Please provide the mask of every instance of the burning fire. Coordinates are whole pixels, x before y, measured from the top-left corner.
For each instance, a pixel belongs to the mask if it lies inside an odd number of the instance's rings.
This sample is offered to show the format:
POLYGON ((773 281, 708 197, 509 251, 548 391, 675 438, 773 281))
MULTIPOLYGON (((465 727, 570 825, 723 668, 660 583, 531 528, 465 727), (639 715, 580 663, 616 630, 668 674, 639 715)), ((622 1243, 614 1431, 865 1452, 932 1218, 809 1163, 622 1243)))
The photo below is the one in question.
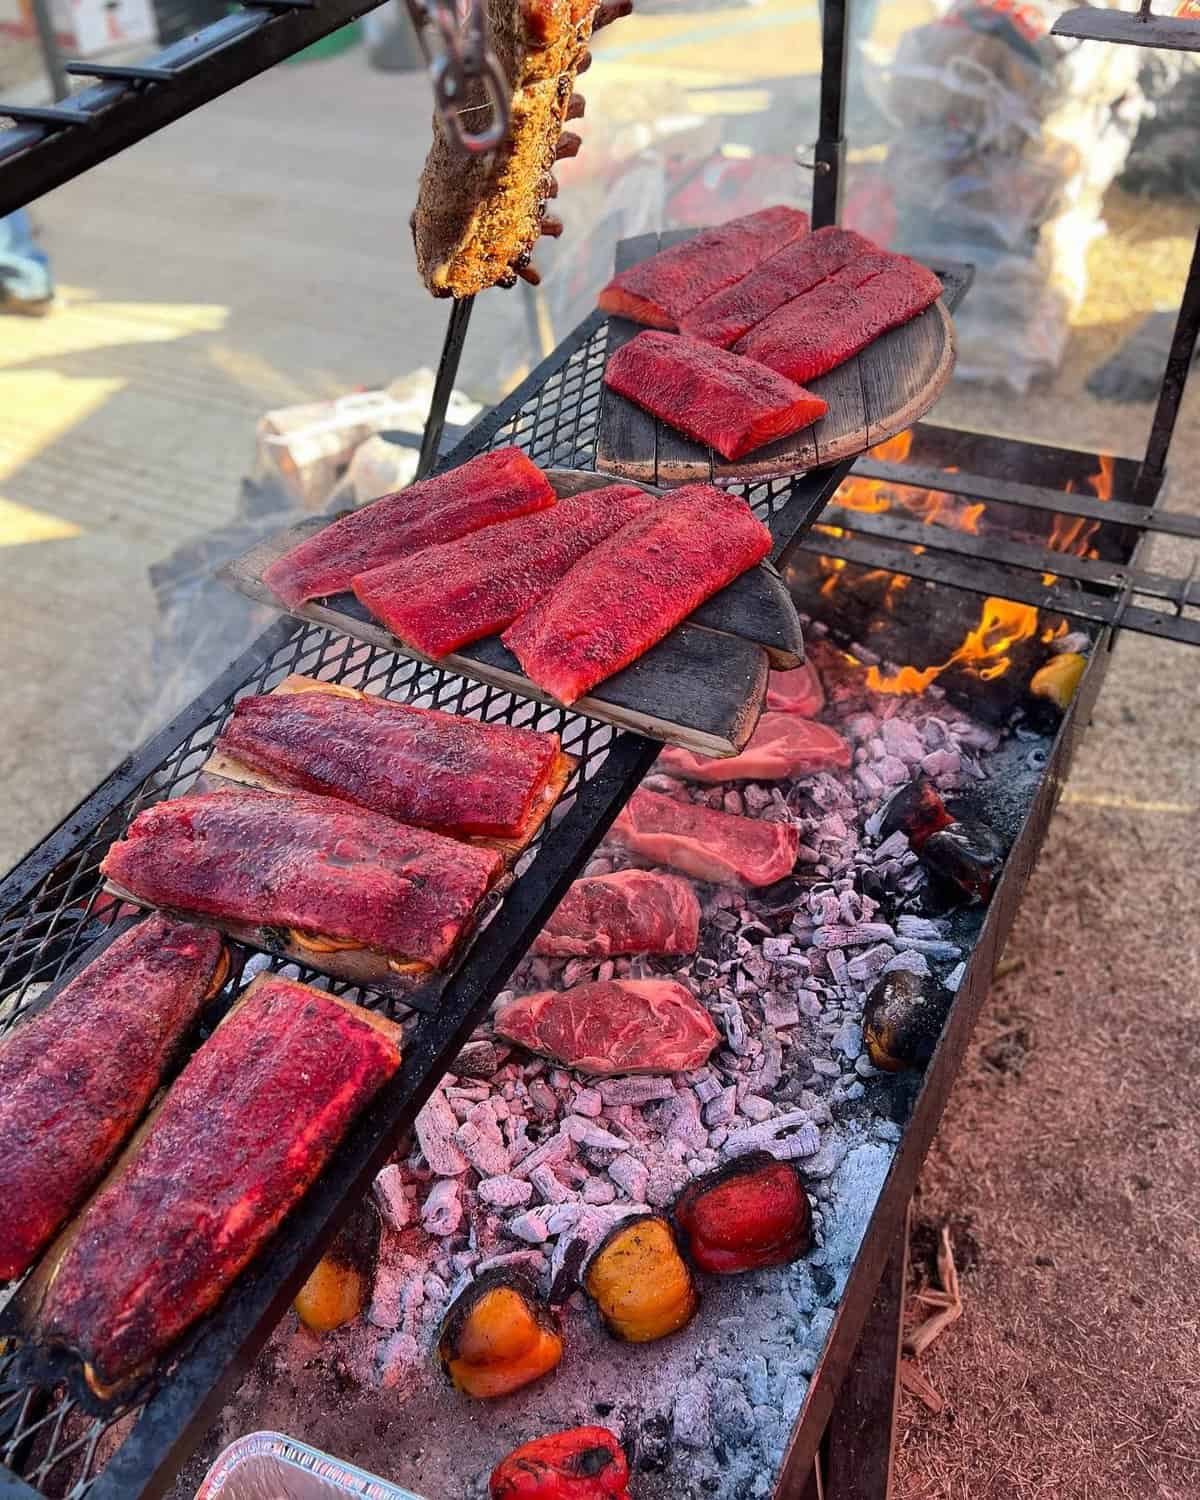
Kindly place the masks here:
MULTIPOLYGON (((838 489, 833 502, 846 509, 871 514, 880 514, 894 506, 926 524, 935 524, 977 534, 986 507, 984 502, 969 503, 948 493, 853 476, 838 489)), ((912 447, 913 434, 911 428, 869 449, 871 456, 881 461, 899 463, 905 461, 912 447)), ((955 467, 948 467, 946 473, 958 472, 955 467)))
POLYGON ((990 597, 985 600, 979 623, 946 662, 922 669, 904 665, 894 676, 885 678, 875 666, 868 667, 866 686, 874 692, 897 694, 920 693, 938 676, 954 665, 964 665, 983 680, 990 680, 1003 674, 1011 664, 1010 652, 1015 645, 1033 635, 1037 631, 1038 613, 1034 607, 999 598, 990 597))

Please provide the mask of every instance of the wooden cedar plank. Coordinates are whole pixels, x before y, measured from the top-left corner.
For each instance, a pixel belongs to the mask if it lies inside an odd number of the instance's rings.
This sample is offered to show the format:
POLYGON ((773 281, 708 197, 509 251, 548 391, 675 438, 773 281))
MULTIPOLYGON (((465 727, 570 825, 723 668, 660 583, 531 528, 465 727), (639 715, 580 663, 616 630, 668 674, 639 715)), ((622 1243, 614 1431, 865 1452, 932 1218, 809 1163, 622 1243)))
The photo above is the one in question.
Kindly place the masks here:
MULTIPOLYGON (((711 482, 715 457, 710 448, 693 440, 661 421, 656 421, 657 435, 657 482, 662 485, 673 485, 698 482, 711 482)), ((659 250, 667 249, 692 238, 698 231, 694 228, 663 232, 659 238, 659 250)))
POLYGON ((821 464, 829 464, 861 452, 867 441, 866 408, 863 385, 864 355, 856 357, 836 368, 814 383, 814 388, 827 401, 829 410, 813 430, 821 464))
POLYGON ((907 428, 930 408, 949 380, 955 363, 953 325, 941 299, 912 321, 880 337, 860 357, 866 404, 867 440, 863 447, 870 447, 907 428))
MULTIPOLYGON (((614 472, 631 479, 654 482, 656 474, 656 424, 652 415, 603 386, 597 430, 597 464, 600 469, 614 472)), ((618 273, 657 252, 658 236, 652 233, 620 241, 616 247, 615 269, 618 273)), ((641 331, 640 326, 623 318, 609 318, 606 363, 615 351, 641 331)))
POLYGON ((689 618, 690 623, 751 640, 764 648, 773 668, 783 670, 799 666, 804 661, 804 647, 799 619, 789 590, 774 568, 764 565, 746 572, 695 610, 689 618))

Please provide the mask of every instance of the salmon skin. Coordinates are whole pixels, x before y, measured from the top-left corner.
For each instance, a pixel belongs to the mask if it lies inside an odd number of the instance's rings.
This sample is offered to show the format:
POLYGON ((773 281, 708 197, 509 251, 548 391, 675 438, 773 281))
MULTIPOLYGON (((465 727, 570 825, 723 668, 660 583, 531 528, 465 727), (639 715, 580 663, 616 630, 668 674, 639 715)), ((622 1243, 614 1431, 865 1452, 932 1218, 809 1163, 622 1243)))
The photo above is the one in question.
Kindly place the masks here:
POLYGON ((636 486, 615 484, 560 500, 553 509, 483 530, 353 578, 354 592, 365 607, 404 643, 434 660, 483 637, 498 633, 553 587, 586 552, 632 520, 647 514, 656 502, 636 486))
POLYGON ((866 265, 852 263, 806 294, 787 303, 760 322, 734 346, 735 351, 762 363, 797 382, 810 381, 842 364, 890 329, 902 325, 930 306, 941 293, 941 282, 931 271, 904 256, 865 257, 866 265), (874 274, 858 280, 865 268, 874 274))
POLYGON ((827 402, 757 362, 690 337, 646 330, 617 350, 606 364, 604 384, 684 434, 718 451, 726 460, 736 460, 767 443, 808 427, 827 412, 827 402))
POLYGON ((726 758, 700 756, 679 747, 668 747, 660 753, 656 766, 658 770, 690 781, 711 784, 747 779, 765 781, 812 775, 819 772, 848 769, 851 758, 850 746, 833 729, 792 712, 767 712, 762 715, 749 742, 738 755, 726 758))
POLYGON ((224 946, 218 933, 155 914, 116 939, 64 987, 43 1011, 19 1025, 0 1047, 0 1238, 0 1282, 21 1276, 103 1174, 149 1104, 183 1038, 196 1019, 217 976, 224 946))
POLYGON ((727 349, 765 317, 792 299, 806 293, 856 258, 876 249, 872 242, 854 231, 828 226, 787 245, 737 282, 703 301, 680 321, 680 331, 727 349))
POLYGON ((143 810, 102 861, 101 872, 144 902, 216 920, 298 930, 438 967, 446 961, 503 865, 497 852, 461 843, 331 798, 306 793, 283 795, 248 787, 173 798, 143 810))
POLYGON ((597 304, 607 315, 624 317, 647 326, 674 331, 684 316, 712 295, 742 278, 763 261, 808 232, 809 218, 804 212, 777 205, 732 220, 701 232, 617 274, 601 291, 597 304))
POLYGON ((85 1209, 46 1287, 35 1315, 34 1338, 44 1348, 66 1348, 79 1356, 92 1393, 104 1399, 145 1374, 189 1327, 213 1307, 319 1175, 356 1115, 399 1066, 398 1029, 341 1000, 278 976, 259 978, 181 1073, 141 1138, 85 1209))
POLYGON ((347 591, 355 574, 437 543, 444 542, 555 504, 556 496, 546 476, 518 448, 510 447, 479 455, 463 465, 383 497, 330 523, 276 560, 264 571, 263 582, 292 609, 307 600, 347 591))
POLYGON ((517 837, 525 829, 562 753, 557 735, 477 721, 362 694, 352 696, 315 690, 248 697, 240 700, 213 748, 296 789, 327 795, 403 822, 454 837, 517 837))
POLYGON ((504 633, 502 640, 517 657, 530 680, 564 704, 571 704, 588 690, 642 655, 707 599, 766 556, 772 546, 769 530, 753 516, 744 500, 710 485, 684 486, 661 499, 648 514, 592 550, 545 596, 504 633))
POLYGON ((682 954, 696 952, 701 908, 691 884, 679 877, 655 871, 626 870, 575 881, 536 939, 532 952, 555 957, 607 957, 630 954, 682 954))
POLYGON ((791 874, 799 849, 799 830, 794 826, 715 811, 699 803, 675 799, 643 788, 636 791, 613 825, 609 836, 613 841, 638 856, 713 883, 765 887, 791 874))

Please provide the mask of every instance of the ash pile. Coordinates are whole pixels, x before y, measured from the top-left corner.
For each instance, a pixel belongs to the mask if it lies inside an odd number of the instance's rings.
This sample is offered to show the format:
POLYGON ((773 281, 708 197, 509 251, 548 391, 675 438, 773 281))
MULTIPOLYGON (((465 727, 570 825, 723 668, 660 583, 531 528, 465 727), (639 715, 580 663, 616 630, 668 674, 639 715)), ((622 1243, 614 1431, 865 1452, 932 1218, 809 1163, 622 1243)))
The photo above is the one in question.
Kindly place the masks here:
MULTIPOLYGON (((919 695, 870 691, 862 662, 824 637, 810 624, 811 663, 797 673, 773 674, 770 720, 789 715, 804 728, 779 745, 760 730, 738 764, 746 779, 726 780, 729 765, 667 750, 587 869, 584 881, 657 866, 631 831, 639 798, 654 798, 784 837, 795 852, 780 877, 756 885, 670 874, 694 890, 699 920, 692 954, 603 954, 612 934, 581 924, 576 956, 534 951, 421 1113, 411 1142, 378 1177, 374 1189, 376 1233, 360 1316, 321 1336, 289 1318, 276 1334, 267 1364, 269 1386, 291 1389, 310 1439, 427 1494, 485 1495, 488 1471, 507 1450, 547 1431, 601 1421, 622 1438, 642 1495, 768 1495, 933 1045, 964 970, 1007 845, 1044 766, 1050 738, 1019 714, 1000 725, 972 715, 932 682, 919 695), (601 1320, 586 1267, 624 1221, 670 1220, 682 1190, 739 1160, 793 1163, 812 1209, 804 1255, 737 1275, 695 1275, 698 1308, 680 1330, 642 1343, 613 1338, 601 1320), (446 1314, 478 1285, 523 1287, 551 1313, 562 1345, 549 1372, 498 1401, 476 1401, 446 1381, 446 1314), (622 1039, 605 1029, 605 984, 678 984, 702 1012, 701 1025, 622 1039), (579 1001, 560 1056, 535 1055, 512 1017, 530 994, 579 1001), (632 1045, 638 1072, 594 1053, 632 1045), (746 776, 789 755, 794 774, 746 776)), ((1040 672, 1056 678, 1067 656, 1059 640, 1042 647, 1040 672)), ((739 855, 693 839, 713 876, 739 855)), ((533 1045, 554 1051, 553 1029, 539 1011, 533 1045)))

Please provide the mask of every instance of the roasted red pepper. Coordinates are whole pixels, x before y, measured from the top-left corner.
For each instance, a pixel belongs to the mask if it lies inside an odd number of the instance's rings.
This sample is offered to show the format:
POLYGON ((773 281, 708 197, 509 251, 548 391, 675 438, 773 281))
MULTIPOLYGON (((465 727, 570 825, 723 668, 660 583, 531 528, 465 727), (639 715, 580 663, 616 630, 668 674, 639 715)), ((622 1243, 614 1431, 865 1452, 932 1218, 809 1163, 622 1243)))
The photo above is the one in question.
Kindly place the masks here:
POLYGON ((493 1470, 489 1485, 491 1500, 630 1500, 626 1488, 629 1476, 627 1460, 614 1434, 600 1426, 579 1427, 530 1441, 514 1450, 493 1470))
POLYGON ((765 1152, 753 1152, 691 1182, 680 1194, 674 1208, 675 1221, 690 1257, 699 1269, 718 1274, 729 1274, 792 1262, 809 1248, 811 1241, 811 1208, 799 1173, 791 1162, 778 1161, 765 1152))

